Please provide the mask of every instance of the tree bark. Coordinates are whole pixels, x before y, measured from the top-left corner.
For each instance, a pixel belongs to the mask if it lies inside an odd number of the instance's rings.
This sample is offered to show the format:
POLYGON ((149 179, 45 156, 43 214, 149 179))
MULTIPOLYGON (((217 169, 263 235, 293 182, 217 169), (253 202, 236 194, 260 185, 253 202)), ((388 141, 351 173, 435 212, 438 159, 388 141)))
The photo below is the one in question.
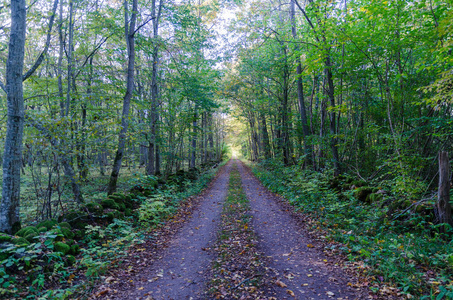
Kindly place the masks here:
POLYGON ((439 154, 439 181, 438 200, 436 204, 439 220, 440 223, 444 223, 453 226, 453 222, 451 213, 450 196, 450 164, 448 154, 448 152, 441 151, 439 154))
POLYGON ((25 0, 16 0, 11 2, 11 26, 8 55, 6 67, 7 118, 7 128, 5 142, 5 149, 3 155, 3 174, 2 197, 0 208, 0 231, 10 233, 12 233, 20 228, 20 217, 19 213, 20 201, 20 173, 22 149, 22 143, 24 120, 24 106, 22 76, 23 72, 26 25, 26 7, 25 0))
POLYGON ((112 194, 116 191, 118 178, 121 166, 126 140, 126 135, 128 128, 128 120, 131 100, 134 87, 134 78, 135 56, 135 27, 137 12, 137 0, 133 0, 131 20, 128 23, 128 2, 124 1, 125 17, 125 36, 127 44, 128 59, 127 80, 127 87, 123 102, 123 106, 121 124, 121 129, 119 134, 118 149, 117 149, 113 165, 110 180, 107 191, 108 195, 112 194))
MULTIPOLYGON (((309 137, 310 134, 304 100, 303 88, 302 77, 302 66, 301 61, 299 56, 297 59, 297 68, 296 72, 297 76, 298 101, 299 107, 299 112, 302 128, 303 137, 304 143, 306 167, 311 165, 311 151, 312 153, 309 137)), ((294 39, 296 40, 297 36, 295 18, 295 0, 291 0, 290 14, 292 29, 292 34, 294 39)), ((299 48, 296 42, 295 51, 298 52, 299 48)))

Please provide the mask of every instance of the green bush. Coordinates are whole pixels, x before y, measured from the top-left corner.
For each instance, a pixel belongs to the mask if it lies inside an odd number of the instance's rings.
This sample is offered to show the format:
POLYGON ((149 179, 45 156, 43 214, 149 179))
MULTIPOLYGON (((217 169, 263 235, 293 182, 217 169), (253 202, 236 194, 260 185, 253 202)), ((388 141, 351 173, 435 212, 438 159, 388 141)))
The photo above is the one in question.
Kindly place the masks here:
POLYGON ((62 226, 61 231, 65 238, 69 239, 73 239, 75 235, 71 230, 65 227, 63 227, 62 226))
POLYGON ((171 213, 174 209, 174 207, 168 206, 167 207, 166 202, 153 199, 149 199, 142 204, 139 209, 139 219, 142 224, 147 225, 156 225, 162 221, 164 217, 171 213))

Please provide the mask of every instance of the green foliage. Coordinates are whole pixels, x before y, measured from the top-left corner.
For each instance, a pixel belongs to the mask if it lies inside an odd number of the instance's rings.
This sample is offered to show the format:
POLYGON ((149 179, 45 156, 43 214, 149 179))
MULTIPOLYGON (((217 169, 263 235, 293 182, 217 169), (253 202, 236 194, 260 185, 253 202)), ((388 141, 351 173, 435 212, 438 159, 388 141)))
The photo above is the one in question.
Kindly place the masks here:
POLYGON ((161 199, 157 198, 152 198, 148 199, 140 206, 139 211, 139 219, 143 226, 156 226, 170 214, 175 211, 175 207, 168 205, 168 202, 163 199, 161 199))

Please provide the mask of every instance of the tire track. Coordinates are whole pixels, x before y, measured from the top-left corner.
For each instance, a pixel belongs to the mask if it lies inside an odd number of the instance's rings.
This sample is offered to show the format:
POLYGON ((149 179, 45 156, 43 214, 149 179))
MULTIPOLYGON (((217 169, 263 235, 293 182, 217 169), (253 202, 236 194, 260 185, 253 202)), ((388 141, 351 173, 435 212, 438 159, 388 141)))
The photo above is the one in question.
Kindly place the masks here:
POLYGON ((232 162, 230 161, 222 172, 209 189, 203 193, 200 205, 194 212, 190 221, 186 223, 174 237, 171 242, 168 248, 164 250, 162 257, 150 266, 148 278, 148 282, 139 287, 134 291, 129 291, 127 295, 123 294, 120 299, 173 299, 177 300, 190 299, 200 299, 204 298, 205 279, 204 276, 213 258, 209 251, 204 251, 215 241, 217 229, 223 204, 225 200, 227 191, 232 162))
POLYGON ((333 299, 358 299, 355 291, 347 285, 348 276, 339 268, 334 268, 326 264, 327 258, 317 250, 310 247, 311 241, 301 230, 292 216, 281 209, 275 198, 243 164, 242 162, 238 162, 238 167, 241 174, 243 187, 250 202, 253 227, 259 239, 259 248, 269 259, 269 268, 275 273, 276 284, 275 295, 267 295, 279 299, 333 299))

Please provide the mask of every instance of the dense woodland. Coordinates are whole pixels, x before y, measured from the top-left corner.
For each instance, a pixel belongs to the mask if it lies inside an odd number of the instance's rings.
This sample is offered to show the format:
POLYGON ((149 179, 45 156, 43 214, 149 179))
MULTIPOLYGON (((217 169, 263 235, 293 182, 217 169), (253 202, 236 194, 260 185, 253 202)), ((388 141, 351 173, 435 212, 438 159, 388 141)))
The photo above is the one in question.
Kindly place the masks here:
MULTIPOLYGON (((241 141, 235 141, 251 160, 275 158, 286 166, 295 164, 317 171, 333 170, 334 175, 348 173, 366 181, 391 181, 393 192, 413 200, 426 195, 438 187, 438 152, 452 150, 451 129, 451 84, 452 76, 451 33, 452 9, 450 1, 307 1, 303 4, 295 0, 288 2, 275 2, 252 5, 240 14, 232 30, 243 37, 237 50, 237 60, 231 63, 231 71, 225 77, 225 95, 235 106, 235 114, 243 119, 248 128, 241 141)), ((451 223, 451 213, 441 220, 451 223)))
POLYGON ((19 221, 19 184, 20 172, 27 178, 31 177, 35 190, 34 203, 26 203, 37 207, 36 218, 41 219, 51 218, 61 213, 61 198, 72 199, 77 203, 83 203, 86 196, 80 189, 97 176, 110 176, 107 192, 113 194, 122 168, 148 175, 161 175, 165 177, 181 169, 197 168, 201 165, 219 160, 223 149, 224 119, 217 94, 220 71, 214 68, 216 62, 208 56, 213 47, 214 37, 207 27, 218 10, 215 4, 167 3, 163 1, 138 2, 56 1, 16 2, 1 7, 2 37, 2 109, 3 113, 2 128, 3 187, 1 215, 1 230, 8 232, 15 231, 19 221), (27 15, 9 15, 10 8, 25 14, 25 6, 27 15), (25 74, 20 78, 8 78, 16 72, 25 74), (18 39, 25 34, 26 25, 26 40, 18 39), (23 84, 23 94, 19 89, 23 84))
MULTIPOLYGON (((445 279, 453 264, 448 244, 452 221, 449 199, 450 173, 447 152, 452 152, 453 30, 453 3, 449 0, 378 0, 198 1, 132 0, 128 1, 44 0, 35 1, 13 0, 0 5, 0 155, 3 161, 0 231, 13 235, 22 227, 41 222, 28 237, 28 245, 40 234, 57 226, 57 221, 47 224, 45 220, 74 221, 61 217, 81 208, 98 213, 101 223, 119 216, 96 205, 121 211, 121 205, 140 210, 139 219, 148 225, 150 216, 159 222, 156 211, 170 213, 164 205, 169 192, 182 192, 209 170, 225 157, 227 145, 257 165, 257 175, 271 188, 283 195, 297 198, 301 190, 312 203, 300 203, 316 214, 328 213, 329 208, 317 200, 336 201, 330 209, 342 212, 352 198, 367 203, 364 209, 370 214, 355 220, 374 228, 370 234, 398 227, 396 237, 420 228, 420 237, 434 237, 426 247, 443 244, 428 254, 439 253, 439 261, 422 263, 439 266, 438 275, 445 279), (138 188, 140 202, 154 192, 160 201, 127 206, 116 192, 138 188), (441 198, 437 196, 439 183, 445 187, 441 198), (445 162, 439 177, 439 156, 445 162), (119 203, 103 202, 108 195, 119 203)), ((430 289, 396 281, 396 285, 414 294, 425 294, 430 289)), ((350 218, 343 232, 358 228, 350 218)), ((433 289, 437 294, 446 295, 447 289, 433 289)), ((121 215, 134 215, 122 208, 121 215)), ((385 280, 395 277, 384 273, 385 280)), ((10 273, 0 268, 1 275, 10 273)), ((1 240, 11 240, 6 234, 1 240)), ((358 256, 368 256, 357 250, 358 256)))

